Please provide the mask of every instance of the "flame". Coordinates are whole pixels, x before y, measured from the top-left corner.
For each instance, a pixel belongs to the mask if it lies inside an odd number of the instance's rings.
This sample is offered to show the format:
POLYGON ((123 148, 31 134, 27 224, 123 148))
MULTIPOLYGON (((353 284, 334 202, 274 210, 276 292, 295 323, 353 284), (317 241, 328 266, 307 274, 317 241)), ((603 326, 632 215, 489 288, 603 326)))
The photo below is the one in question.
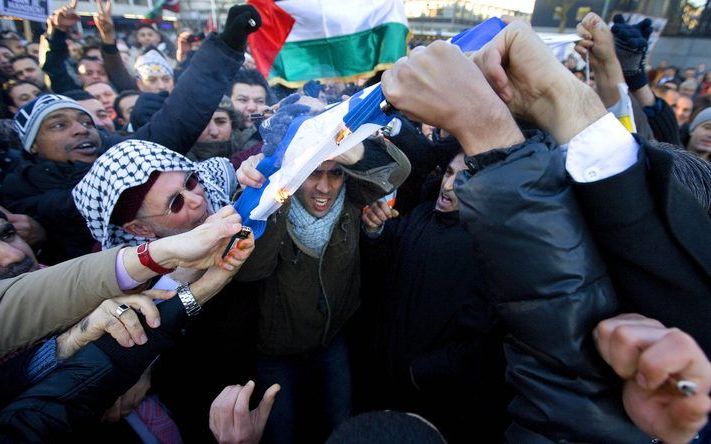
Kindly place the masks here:
POLYGON ((351 132, 349 128, 345 127, 339 131, 336 136, 335 139, 336 144, 339 145, 347 136, 351 134, 351 132))
POLYGON ((275 197, 275 200, 281 204, 283 204, 287 201, 289 197, 289 193, 286 189, 282 188, 283 189, 278 190, 275 197))

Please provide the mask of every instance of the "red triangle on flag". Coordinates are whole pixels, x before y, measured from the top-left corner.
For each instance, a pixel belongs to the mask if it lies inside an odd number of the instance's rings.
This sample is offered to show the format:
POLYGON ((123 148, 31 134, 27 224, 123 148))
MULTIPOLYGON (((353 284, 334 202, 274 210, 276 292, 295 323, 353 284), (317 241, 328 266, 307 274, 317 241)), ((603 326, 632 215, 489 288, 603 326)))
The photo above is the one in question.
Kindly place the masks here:
POLYGON ((294 18, 281 8, 272 0, 248 0, 247 3, 255 7, 260 13, 262 20, 262 25, 259 30, 249 35, 248 40, 252 55, 255 61, 258 70, 267 78, 274 62, 277 56, 284 44, 295 22, 294 18))

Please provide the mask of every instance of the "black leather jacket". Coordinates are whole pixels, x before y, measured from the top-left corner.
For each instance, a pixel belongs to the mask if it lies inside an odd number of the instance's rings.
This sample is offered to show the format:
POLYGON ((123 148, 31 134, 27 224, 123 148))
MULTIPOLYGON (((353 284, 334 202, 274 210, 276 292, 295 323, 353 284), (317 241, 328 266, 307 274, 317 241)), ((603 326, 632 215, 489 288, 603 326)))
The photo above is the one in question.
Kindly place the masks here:
POLYGON ((507 379, 516 392, 509 409, 514 421, 506 435, 507 442, 515 443, 585 442, 598 443, 642 443, 651 441, 627 417, 621 402, 621 382, 597 354, 591 333, 598 322, 618 314, 618 300, 567 179, 563 153, 551 138, 537 131, 523 143, 507 149, 495 150, 466 159, 471 171, 459 175, 455 190, 460 201, 461 218, 478 244, 493 303, 506 331, 507 379))

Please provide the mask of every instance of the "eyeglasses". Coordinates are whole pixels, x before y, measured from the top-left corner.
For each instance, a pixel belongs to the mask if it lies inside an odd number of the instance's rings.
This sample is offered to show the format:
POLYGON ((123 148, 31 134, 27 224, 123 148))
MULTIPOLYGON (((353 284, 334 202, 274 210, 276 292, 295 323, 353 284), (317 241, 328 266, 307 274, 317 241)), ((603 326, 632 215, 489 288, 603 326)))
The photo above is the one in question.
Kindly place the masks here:
POLYGON ((167 209, 164 213, 155 215, 143 216, 138 218, 146 218, 166 216, 170 214, 176 214, 181 211, 185 203, 185 199, 183 195, 183 191, 193 191, 199 184, 198 176, 196 172, 190 172, 186 177, 180 190, 173 198, 170 202, 167 209))

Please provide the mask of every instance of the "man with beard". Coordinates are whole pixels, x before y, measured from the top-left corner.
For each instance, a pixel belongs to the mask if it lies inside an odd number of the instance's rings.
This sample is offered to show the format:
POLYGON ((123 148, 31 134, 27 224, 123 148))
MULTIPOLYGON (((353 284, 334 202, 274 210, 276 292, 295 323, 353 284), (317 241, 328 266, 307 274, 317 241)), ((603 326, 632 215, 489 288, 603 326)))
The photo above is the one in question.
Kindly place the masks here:
MULTIPOLYGON (((367 140, 338 157, 323 162, 309 175, 290 200, 269 218, 265 234, 259 239, 255 254, 236 277, 239 281, 258 282, 259 322, 257 348, 257 385, 263 387, 279 382, 282 390, 265 430, 265 442, 310 442, 318 440, 318 434, 333 428, 350 416, 352 396, 349 357, 343 329, 360 304, 359 216, 364 205, 390 192, 404 181, 410 170, 410 165, 403 153, 384 139, 373 138, 367 140), (300 430, 309 411, 323 409, 326 417, 308 430, 300 430), (309 399, 307 393, 322 393, 318 398, 309 399), (310 401, 315 409, 305 408, 310 401)), ((275 150, 294 119, 318 113, 324 105, 314 99, 293 95, 281 102, 278 112, 260 126, 265 142, 263 153, 275 150)), ((244 161, 236 174, 242 186, 261 187, 266 179, 256 168, 260 155, 244 161)))
POLYGON ((369 385, 376 381, 377 387, 368 390, 376 405, 367 408, 394 409, 420 414, 435 424, 449 442, 470 442, 472 435, 472 422, 476 421, 476 436, 486 442, 500 441, 505 425, 506 390, 503 379, 504 363, 500 338, 494 334, 494 315, 485 297, 482 273, 478 267, 472 267, 476 262, 477 250, 474 240, 465 230, 459 218, 459 203, 453 189, 456 174, 467 169, 463 155, 460 151, 449 164, 442 179, 436 203, 423 202, 402 218, 382 199, 363 209, 364 236, 363 261, 380 274, 367 276, 378 281, 371 288, 379 291, 369 295, 363 306, 367 324, 371 326, 366 333, 368 364, 359 366, 365 369, 369 385))
POLYGON ((40 68, 37 60, 34 56, 28 55, 22 55, 14 57, 11 63, 12 63, 13 69, 17 78, 24 81, 28 81, 44 88, 45 87, 45 74, 40 68))
MULTIPOLYGON (((98 130, 95 122, 86 110, 74 101, 58 95, 44 95, 27 104, 15 115, 15 126, 23 143, 25 161, 13 172, 6 177, 2 191, 2 201, 9 210, 33 217, 44 226, 52 228, 43 260, 46 264, 88 253, 93 242, 71 199, 70 191, 79 181, 102 152, 125 138, 98 130)), ((191 148, 207 124, 242 62, 247 34, 257 29, 262 21, 253 7, 241 5, 232 8, 223 32, 219 36, 211 35, 195 56, 194 60, 160 110, 151 117, 150 121, 130 136, 135 139, 149 140, 183 153, 191 148)))

